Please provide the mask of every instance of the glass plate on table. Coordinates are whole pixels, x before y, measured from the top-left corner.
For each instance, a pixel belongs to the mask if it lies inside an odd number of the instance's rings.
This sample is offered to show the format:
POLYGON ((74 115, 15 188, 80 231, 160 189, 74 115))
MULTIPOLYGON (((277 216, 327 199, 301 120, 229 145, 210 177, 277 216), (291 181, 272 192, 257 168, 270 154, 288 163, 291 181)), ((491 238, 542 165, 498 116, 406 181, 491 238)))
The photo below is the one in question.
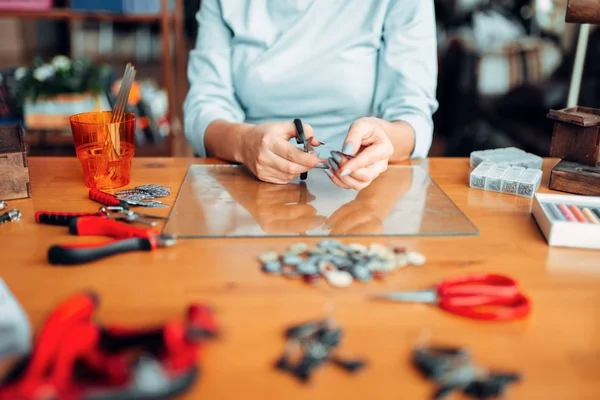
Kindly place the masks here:
POLYGON ((359 192, 341 188, 332 183, 322 170, 316 169, 310 170, 305 181, 298 179, 286 185, 271 184, 259 181, 243 166, 231 165, 194 165, 189 168, 163 233, 183 238, 268 237, 310 236, 315 237, 338 236, 415 236, 478 235, 479 231, 468 218, 432 179, 425 169, 418 166, 391 166, 368 187, 359 192))

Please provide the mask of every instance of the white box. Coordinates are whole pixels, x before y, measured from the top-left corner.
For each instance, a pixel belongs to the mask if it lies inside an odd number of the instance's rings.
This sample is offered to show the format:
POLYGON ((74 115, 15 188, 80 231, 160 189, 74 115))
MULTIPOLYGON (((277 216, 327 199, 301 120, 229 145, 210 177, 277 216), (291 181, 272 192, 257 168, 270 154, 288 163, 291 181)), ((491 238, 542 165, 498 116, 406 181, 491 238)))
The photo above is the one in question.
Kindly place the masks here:
POLYGON ((534 201, 532 207, 532 213, 539 227, 550 246, 578 248, 593 249, 600 249, 600 224, 565 221, 558 220, 552 216, 547 208, 541 205, 548 203, 571 205, 582 207, 600 208, 600 197, 539 193, 534 196, 534 201))

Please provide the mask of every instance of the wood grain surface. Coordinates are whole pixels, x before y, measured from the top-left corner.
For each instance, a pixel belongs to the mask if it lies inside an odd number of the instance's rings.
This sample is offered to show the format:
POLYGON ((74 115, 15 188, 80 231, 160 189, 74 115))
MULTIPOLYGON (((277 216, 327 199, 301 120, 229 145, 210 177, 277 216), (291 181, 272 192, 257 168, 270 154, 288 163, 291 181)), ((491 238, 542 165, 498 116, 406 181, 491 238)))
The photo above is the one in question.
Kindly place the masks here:
POLYGON ((600 23, 600 0, 568 0, 565 21, 569 23, 578 23, 583 24, 587 23, 592 24, 596 24, 600 23))
MULTIPOLYGON (((76 292, 93 288, 101 297, 98 321, 131 325, 160 323, 183 313, 185 306, 195 300, 213 305, 223 330, 220 338, 207 344, 202 364, 203 376, 182 399, 429 399, 434 388, 411 367, 410 354, 414 344, 426 333, 434 344, 470 347, 476 360, 488 367, 523 372, 523 381, 511 387, 506 399, 599 399, 600 395, 600 257, 599 251, 555 248, 548 247, 531 214, 532 200, 468 188, 468 159, 430 159, 421 164, 482 232, 479 236, 351 239, 361 243, 394 243, 425 254, 429 261, 423 266, 399 270, 383 282, 357 283, 346 289, 333 289, 324 284, 314 287, 280 277, 266 276, 261 272, 255 256, 266 250, 282 251, 296 239, 213 239, 181 240, 175 247, 150 253, 133 253, 79 267, 54 267, 46 264, 46 251, 51 244, 100 240, 70 236, 65 228, 35 225, 35 211, 95 211, 98 205, 88 199, 79 163, 75 158, 29 158, 33 198, 8 202, 23 212, 22 222, 0 225, 1 262, 0 274, 28 313, 35 330, 58 303, 76 292), (482 271, 505 273, 517 279, 534 304, 532 314, 523 321, 499 323, 475 321, 458 317, 429 305, 373 303, 366 296, 388 290, 425 288, 451 275, 482 271), (334 316, 345 329, 341 349, 342 354, 367 358, 369 367, 354 377, 328 364, 316 372, 310 385, 303 385, 272 367, 284 346, 282 333, 289 324, 323 316, 326 308, 333 307, 334 316)), ((189 165, 203 160, 167 158, 135 158, 131 186, 156 182, 176 189, 166 201, 172 204, 189 165)), ((559 160, 549 159, 544 162, 544 180, 541 191, 547 191, 548 172, 559 160)), ((166 216, 170 209, 156 209, 151 211, 166 216)), ((307 239, 310 244, 320 239, 307 239)))

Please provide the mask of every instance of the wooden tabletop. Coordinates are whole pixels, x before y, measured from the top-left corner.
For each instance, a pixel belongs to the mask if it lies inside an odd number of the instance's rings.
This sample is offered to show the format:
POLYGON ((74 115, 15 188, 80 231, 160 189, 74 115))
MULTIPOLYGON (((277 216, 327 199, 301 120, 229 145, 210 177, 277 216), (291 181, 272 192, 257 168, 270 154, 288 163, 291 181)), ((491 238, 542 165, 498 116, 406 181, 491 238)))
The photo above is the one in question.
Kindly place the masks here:
MULTIPOLYGON (((297 281, 267 276, 260 269, 255 256, 266 250, 282 251, 298 239, 182 239, 175 247, 148 253, 131 253, 80 267, 52 267, 46 261, 46 251, 51 244, 95 240, 71 236, 64 228, 34 224, 34 213, 39 210, 68 211, 96 210, 98 205, 88 199, 78 161, 74 158, 29 158, 33 198, 8 202, 23 212, 22 221, 0 225, 1 260, 0 274, 30 316, 33 327, 37 329, 51 310, 70 295, 91 288, 100 294, 101 303, 97 318, 104 323, 133 325, 162 323, 169 318, 181 315, 189 302, 204 302, 214 307, 223 332, 219 339, 206 343, 202 377, 184 399, 366 399, 428 399, 434 388, 410 366, 410 351, 423 334, 429 334, 432 344, 470 347, 476 360, 487 367, 523 372, 524 381, 510 387, 508 399, 599 399, 600 391, 600 251, 549 248, 531 214, 531 200, 512 196, 475 190, 468 187, 468 159, 431 159, 424 162, 433 178, 481 231, 479 236, 368 239, 351 241, 393 243, 427 255, 427 265, 399 270, 382 282, 355 284, 345 289, 334 289, 322 284, 314 288, 297 281), (422 289, 455 274, 485 271, 509 274, 518 280, 533 302, 533 311, 527 319, 515 322, 481 322, 458 317, 427 305, 389 304, 366 301, 367 295, 395 289, 422 289), (284 345, 282 333, 291 324, 324 316, 324 309, 333 305, 335 319, 345 328, 340 354, 367 358, 369 367, 353 377, 330 365, 319 368, 309 385, 302 385, 293 378, 272 368, 284 345)), ((178 189, 189 166, 202 160, 166 158, 135 158, 131 186, 156 182, 178 189)), ((558 160, 545 160, 542 191, 547 191, 548 171, 558 160)), ((155 213, 167 215, 170 209, 155 209, 155 213)), ((165 201, 172 205, 178 191, 165 201)), ((304 240, 314 244, 319 238, 304 240)))

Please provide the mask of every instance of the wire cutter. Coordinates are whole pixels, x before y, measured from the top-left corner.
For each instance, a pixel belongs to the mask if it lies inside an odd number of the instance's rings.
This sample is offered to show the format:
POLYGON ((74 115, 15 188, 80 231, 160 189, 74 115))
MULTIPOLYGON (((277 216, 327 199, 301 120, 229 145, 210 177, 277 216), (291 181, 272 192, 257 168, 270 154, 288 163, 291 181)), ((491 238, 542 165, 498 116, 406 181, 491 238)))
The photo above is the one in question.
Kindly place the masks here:
POLYGON ((37 223, 61 226, 69 226, 70 221, 75 218, 82 217, 90 217, 92 216, 101 217, 128 222, 137 222, 151 226, 156 226, 159 222, 146 220, 146 218, 166 219, 165 217, 155 216, 141 213, 137 213, 130 210, 125 210, 118 206, 114 207, 101 207, 97 212, 61 212, 39 211, 35 214, 35 219, 37 223))
POLYGON ((125 220, 128 222, 138 222, 155 227, 159 223, 146 220, 148 219, 169 219, 164 217, 135 212, 129 209, 129 205, 127 201, 121 200, 110 194, 101 191, 93 187, 89 192, 89 198, 105 206, 106 207, 100 210, 106 213, 118 213, 114 218, 125 220))
MULTIPOLYGON (((307 154, 315 151, 313 146, 309 142, 306 137, 304 132, 302 123, 300 119, 294 119, 294 124, 297 132, 296 143, 304 146, 304 150, 307 154)), ((308 172, 303 172, 300 176, 301 181, 307 179, 308 172)))
POLYGON ((528 315, 530 310, 530 300, 522 294, 516 281, 509 277, 501 275, 484 273, 460 276, 445 280, 435 287, 426 290, 407 292, 393 292, 374 297, 379 299, 403 302, 416 302, 434 304, 448 312, 474 319, 499 321, 519 319, 528 315))
POLYGON ((48 261, 53 265, 74 265, 87 263, 118 254, 134 251, 152 251, 158 248, 173 246, 176 242, 175 236, 161 234, 156 228, 141 229, 107 218, 99 216, 80 216, 69 219, 69 232, 74 235, 85 236, 107 236, 113 238, 113 241, 91 244, 87 243, 79 244, 53 245, 48 250, 48 261))

